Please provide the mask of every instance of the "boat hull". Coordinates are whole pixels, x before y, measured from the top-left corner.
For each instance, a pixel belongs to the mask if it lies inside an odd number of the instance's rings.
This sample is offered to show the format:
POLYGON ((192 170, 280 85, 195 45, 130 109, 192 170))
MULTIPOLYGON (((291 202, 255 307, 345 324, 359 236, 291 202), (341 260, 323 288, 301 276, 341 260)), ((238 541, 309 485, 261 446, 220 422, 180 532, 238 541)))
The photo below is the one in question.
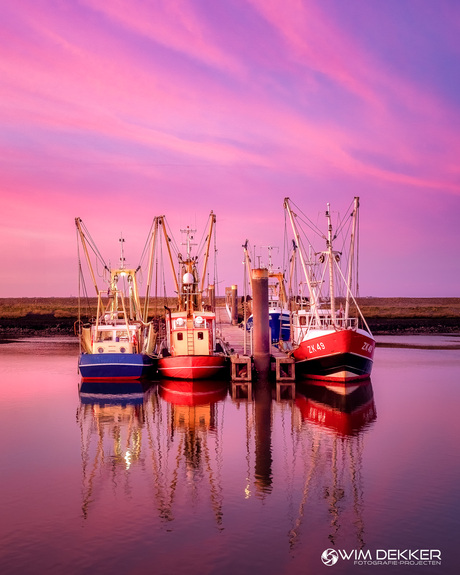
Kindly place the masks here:
POLYGON ((154 372, 156 363, 156 359, 144 354, 122 354, 118 353, 90 354, 83 353, 80 357, 79 365, 82 381, 118 381, 123 382, 143 379, 151 376, 154 372))
POLYGON ((170 403, 183 406, 191 406, 208 405, 225 399, 228 391, 227 384, 224 380, 214 380, 210 379, 202 380, 179 380, 167 379, 162 382, 159 389, 161 397, 170 403))
POLYGON ((377 416, 373 395, 372 385, 369 379, 356 387, 354 391, 348 395, 339 395, 324 387, 309 385, 299 388, 299 392, 296 396, 296 405, 299 409, 302 419, 330 430, 342 437, 348 437, 357 434, 374 422, 377 416))
POLYGON ((363 330, 343 330, 339 331, 325 330, 311 330, 293 353, 296 364, 296 373, 301 376, 321 382, 347 384, 367 379, 371 375, 375 345, 375 341, 371 335, 363 330))
MULTIPOLYGON (((271 344, 277 344, 280 340, 285 341, 290 341, 290 313, 286 310, 269 310, 269 323, 271 338, 271 344)), ((249 331, 253 329, 253 316, 251 315, 248 320, 246 326, 247 330, 249 331)))
POLYGON ((182 356, 169 356, 158 359, 158 372, 160 376, 169 378, 190 380, 197 379, 202 379, 217 378, 225 373, 227 366, 227 356, 204 356, 194 355, 186 356, 182 356))

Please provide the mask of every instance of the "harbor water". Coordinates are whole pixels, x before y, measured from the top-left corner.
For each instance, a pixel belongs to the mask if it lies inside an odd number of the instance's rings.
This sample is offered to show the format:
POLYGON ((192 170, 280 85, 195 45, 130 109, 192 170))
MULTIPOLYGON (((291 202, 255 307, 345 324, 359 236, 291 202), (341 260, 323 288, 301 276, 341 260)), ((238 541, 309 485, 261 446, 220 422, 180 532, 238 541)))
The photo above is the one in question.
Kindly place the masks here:
POLYGON ((460 336, 379 336, 371 382, 344 396, 318 386, 261 384, 250 391, 222 380, 194 385, 173 381, 155 383, 147 388, 137 384, 117 388, 81 386, 77 366, 78 345, 73 338, 30 338, 0 344, 0 425, 2 441, 0 455, 0 571, 1 575, 56 574, 236 574, 293 575, 322 573, 447 574, 459 573, 458 538, 460 531, 460 439, 460 336))

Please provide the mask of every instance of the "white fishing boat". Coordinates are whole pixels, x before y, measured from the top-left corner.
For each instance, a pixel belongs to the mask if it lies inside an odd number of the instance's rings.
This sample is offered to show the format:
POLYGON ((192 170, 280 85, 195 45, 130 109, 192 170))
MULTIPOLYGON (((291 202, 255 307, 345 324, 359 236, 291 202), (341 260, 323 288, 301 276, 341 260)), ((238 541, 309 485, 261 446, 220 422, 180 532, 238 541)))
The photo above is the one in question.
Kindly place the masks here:
POLYGON ((289 218, 294 236, 294 240, 300 259, 308 293, 306 298, 298 294, 299 305, 292 313, 292 354, 296 363, 296 373, 321 382, 347 384, 369 378, 372 369, 375 341, 359 307, 353 292, 356 268, 356 242, 359 202, 359 198, 355 197, 353 202, 352 213, 343 220, 333 229, 331 211, 328 203, 326 212, 327 230, 326 235, 308 222, 308 218, 304 217, 302 221, 310 227, 309 231, 317 233, 326 245, 316 252, 307 237, 309 245, 306 250, 299 222, 299 215, 293 211, 290 199, 285 197, 284 206, 289 218), (333 245, 339 234, 347 229, 347 223, 349 232, 348 252, 336 250, 333 245))

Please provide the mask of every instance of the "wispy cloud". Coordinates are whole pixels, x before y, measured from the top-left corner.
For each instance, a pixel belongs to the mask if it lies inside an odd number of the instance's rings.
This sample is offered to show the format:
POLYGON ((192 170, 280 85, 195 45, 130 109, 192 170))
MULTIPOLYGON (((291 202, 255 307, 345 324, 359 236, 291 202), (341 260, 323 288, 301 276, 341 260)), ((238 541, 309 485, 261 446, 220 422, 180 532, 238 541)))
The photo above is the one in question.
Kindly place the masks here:
POLYGON ((222 216, 222 252, 234 262, 234 275, 240 274, 240 243, 250 230, 253 234, 282 233, 282 198, 287 195, 305 200, 313 211, 320 210, 326 199, 343 203, 343 196, 362 195, 370 219, 369 238, 374 250, 396 249, 404 233, 423 244, 432 201, 443 207, 437 218, 444 219, 460 196, 458 157, 460 112, 456 96, 460 87, 457 36, 460 10, 445 2, 438 11, 393 2, 370 6, 360 3, 301 1, 261 0, 213 1, 83 0, 77 3, 57 3, 50 0, 23 0, 20 7, 2 1, 0 72, 0 186, 7 201, 0 219, 2 242, 14 236, 18 261, 27 262, 28 252, 17 238, 43 237, 43 246, 54 241, 41 226, 53 226, 62 234, 75 215, 95 217, 104 212, 101 232, 124 219, 133 234, 157 213, 173 209, 172 220, 212 209, 222 216), (381 240, 390 219, 400 231, 388 242, 381 240), (416 217, 403 223, 403 212, 412 205, 418 197, 416 217), (394 215, 394 200, 401 208, 394 215))

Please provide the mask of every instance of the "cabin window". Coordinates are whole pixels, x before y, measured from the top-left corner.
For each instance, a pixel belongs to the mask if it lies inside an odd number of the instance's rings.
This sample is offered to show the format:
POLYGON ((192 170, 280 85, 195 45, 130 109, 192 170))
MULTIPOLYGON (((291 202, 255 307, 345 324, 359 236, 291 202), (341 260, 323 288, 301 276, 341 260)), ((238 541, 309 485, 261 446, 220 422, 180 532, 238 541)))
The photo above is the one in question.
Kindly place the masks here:
POLYGON ((299 320, 300 325, 306 325, 307 321, 306 322, 306 318, 305 316, 301 316, 300 315, 299 320))
POLYGON ((178 332, 177 335, 177 339, 178 341, 182 341, 183 339, 183 334, 182 332, 178 332))
POLYGON ((204 338, 204 333, 201 331, 197 333, 197 336, 198 340, 203 340, 204 338))

